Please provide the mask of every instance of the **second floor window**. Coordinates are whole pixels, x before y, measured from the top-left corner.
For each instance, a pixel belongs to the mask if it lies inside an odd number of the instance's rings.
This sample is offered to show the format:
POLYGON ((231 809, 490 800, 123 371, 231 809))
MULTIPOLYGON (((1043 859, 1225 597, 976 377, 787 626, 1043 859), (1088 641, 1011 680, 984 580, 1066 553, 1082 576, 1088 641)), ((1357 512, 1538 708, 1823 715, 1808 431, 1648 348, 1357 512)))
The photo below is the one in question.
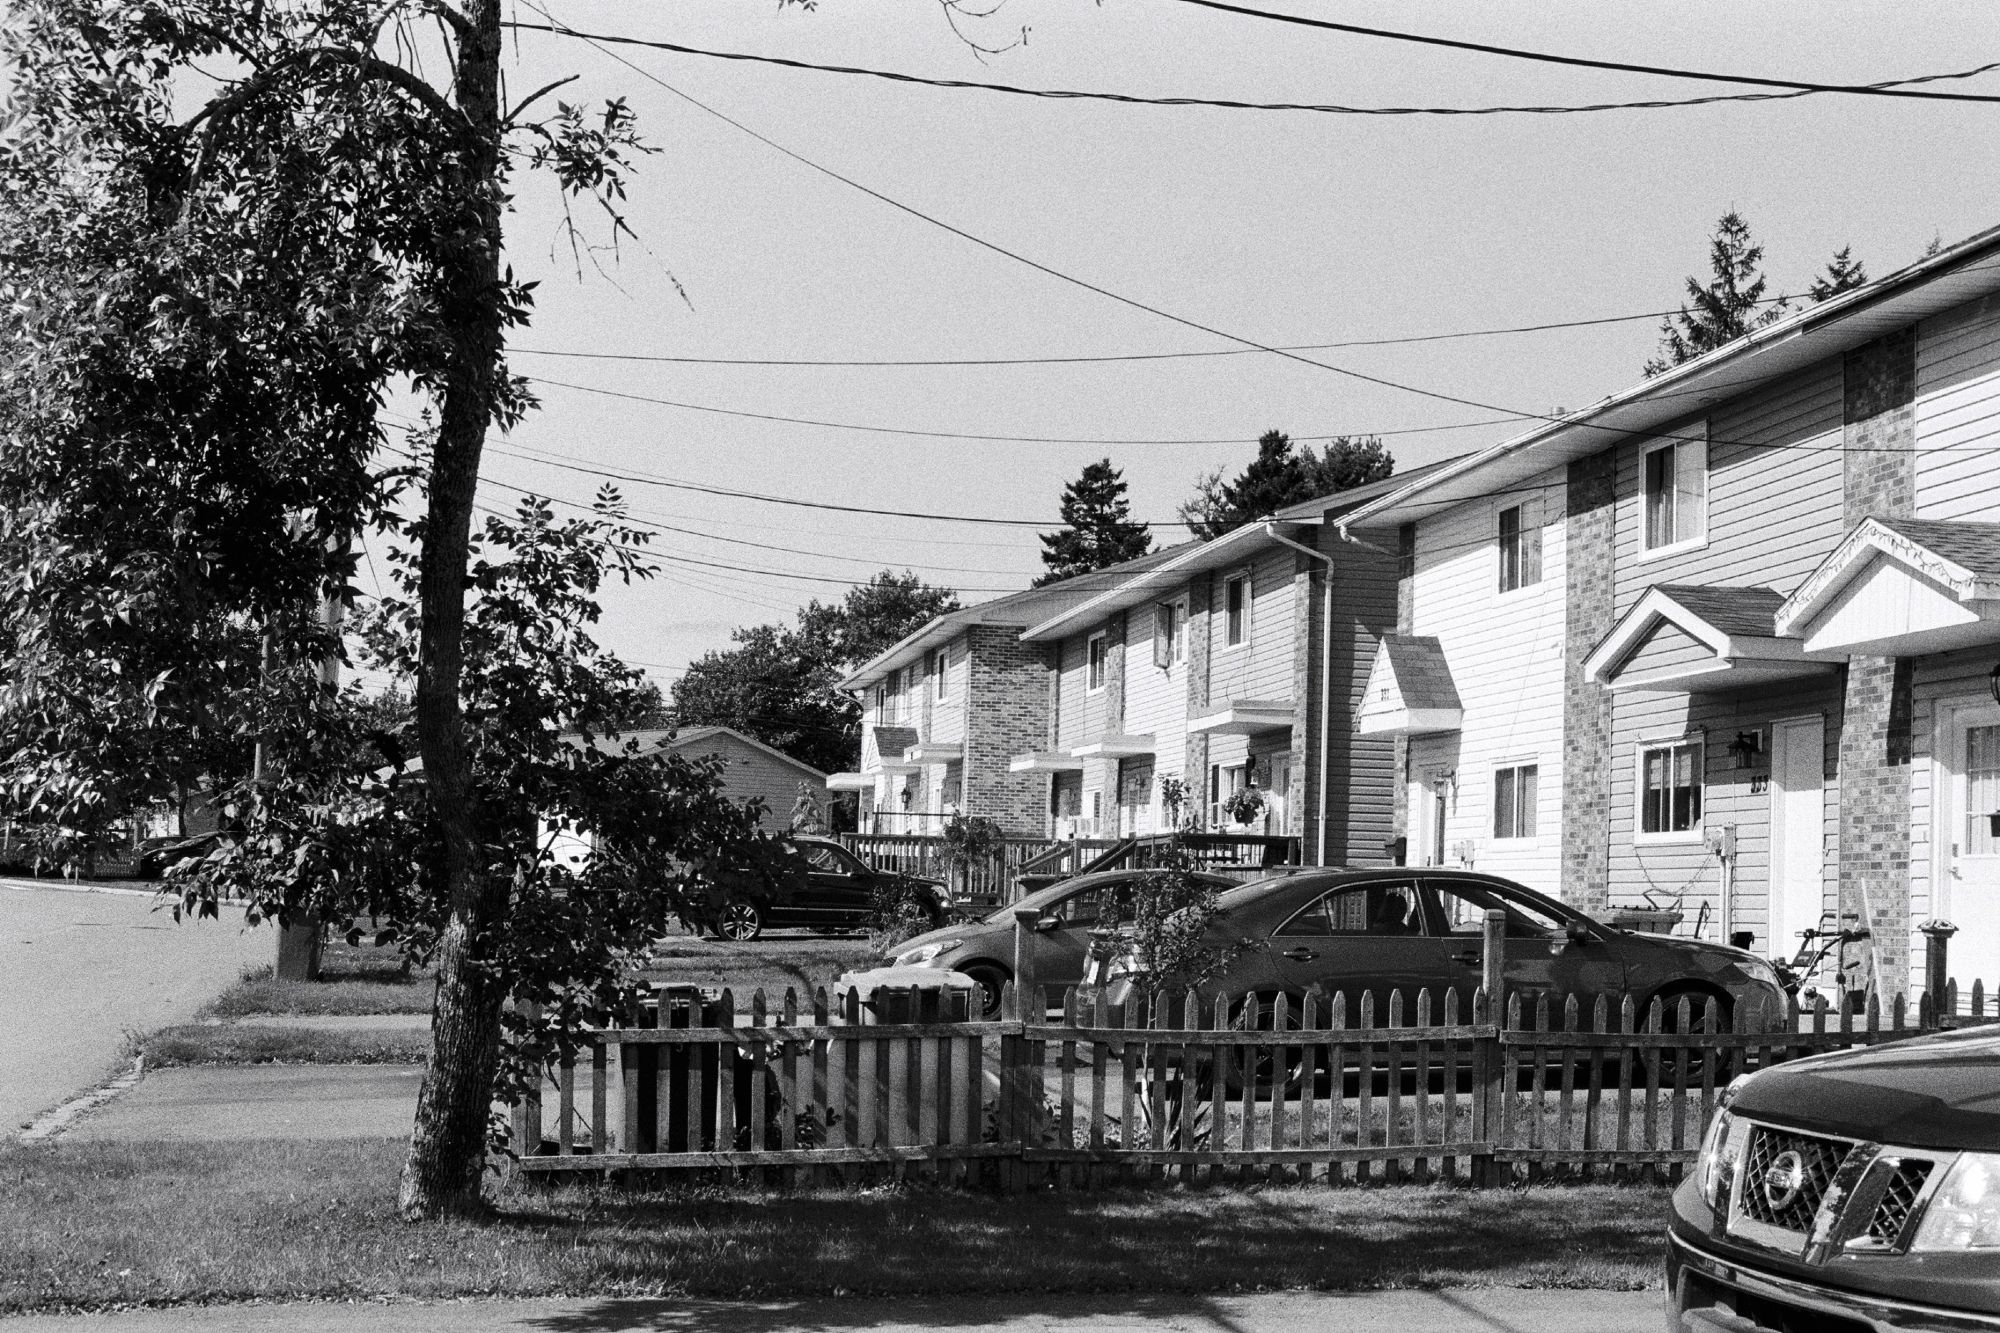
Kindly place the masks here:
POLYGON ((1226 583, 1224 596, 1225 610, 1224 642, 1227 647, 1239 646, 1247 641, 1251 598, 1250 578, 1246 573, 1229 578, 1226 583))
POLYGON ((941 649, 933 653, 930 660, 930 671, 934 700, 944 700, 948 695, 948 657, 946 651, 941 649))
POLYGON ((1184 660, 1186 650, 1185 637, 1187 610, 1185 601, 1156 603, 1154 618, 1153 662, 1155 666, 1166 669, 1184 660))
POLYGON ((1092 691, 1101 689, 1105 686, 1108 657, 1108 642, 1103 634, 1091 636, 1087 644, 1087 688, 1092 691))
POLYGON ((1643 535, 1644 549, 1649 551, 1703 540, 1706 534, 1707 468, 1707 445, 1704 439, 1678 440, 1647 451, 1643 456, 1642 471, 1643 535))
POLYGON ((1698 739, 1644 748, 1640 757, 1640 834, 1645 835, 1688 833, 1699 828, 1701 820, 1703 745, 1698 739))
POLYGON ((1495 839, 1533 838, 1536 834, 1536 821, 1538 786, 1538 765, 1526 764, 1497 769, 1494 776, 1494 822, 1493 835, 1495 839))
POLYGON ((1498 590, 1503 593, 1538 584, 1541 580, 1541 529, 1529 505, 1523 504, 1501 509, 1498 516, 1499 579, 1498 590))

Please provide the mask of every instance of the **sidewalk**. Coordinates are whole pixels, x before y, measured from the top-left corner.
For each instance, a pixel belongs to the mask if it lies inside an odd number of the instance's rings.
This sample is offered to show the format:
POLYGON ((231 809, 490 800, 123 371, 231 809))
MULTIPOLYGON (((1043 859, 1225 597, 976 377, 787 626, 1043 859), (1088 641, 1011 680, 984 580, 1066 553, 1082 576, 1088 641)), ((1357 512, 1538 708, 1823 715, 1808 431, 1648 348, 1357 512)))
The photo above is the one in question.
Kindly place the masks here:
POLYGON ((803 1301, 732 1303, 697 1300, 538 1300, 198 1307, 76 1316, 33 1316, 0 1320, 4 1333, 380 1333, 730 1333, 927 1333, 934 1329, 966 1333, 1323 1333, 1653 1333, 1662 1325, 1662 1294, 1502 1289, 1470 1289, 1438 1292, 1282 1293, 1222 1297, 1144 1295, 1089 1297, 838 1298, 803 1301))
POLYGON ((411 1131, 422 1067, 397 1065, 250 1065, 152 1070, 126 1093, 78 1121, 62 1138, 70 1142, 240 1141, 258 1139, 306 1139, 405 1138, 411 1131))

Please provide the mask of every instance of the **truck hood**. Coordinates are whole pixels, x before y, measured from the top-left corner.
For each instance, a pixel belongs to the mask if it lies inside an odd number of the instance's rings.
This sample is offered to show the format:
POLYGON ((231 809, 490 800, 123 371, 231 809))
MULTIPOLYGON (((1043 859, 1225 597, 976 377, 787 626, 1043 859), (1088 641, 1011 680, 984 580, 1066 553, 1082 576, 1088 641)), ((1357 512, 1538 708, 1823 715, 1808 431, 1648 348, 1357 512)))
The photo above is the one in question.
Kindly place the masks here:
POLYGON ((1741 1087, 1731 1110, 1799 1129, 1875 1142, 1943 1150, 2000 1150, 2000 1029, 1986 1027, 1894 1042, 1867 1049, 1829 1053, 1783 1064, 1758 1074, 1741 1087))

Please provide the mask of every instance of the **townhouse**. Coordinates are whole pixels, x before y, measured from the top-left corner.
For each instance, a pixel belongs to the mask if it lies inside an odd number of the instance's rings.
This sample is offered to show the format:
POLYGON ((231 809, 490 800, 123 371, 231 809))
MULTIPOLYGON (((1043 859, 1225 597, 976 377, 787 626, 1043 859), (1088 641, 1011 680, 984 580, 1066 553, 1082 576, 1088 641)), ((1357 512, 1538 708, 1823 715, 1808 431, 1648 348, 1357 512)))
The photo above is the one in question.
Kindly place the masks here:
POLYGON ((1846 956, 1857 978, 1890 993, 1919 986, 1925 921, 1950 920, 1954 974, 2000 981, 2000 381, 2000 231, 1992 231, 1774 324, 1591 407, 1418 478, 1342 517, 1343 533, 1400 553, 1398 622, 1372 661, 1358 727, 1396 744, 1396 825, 1412 862, 1467 864, 1513 876, 1593 911, 1650 900, 1682 902, 1688 929, 1719 939, 1748 932, 1759 950, 1784 953, 1827 912, 1850 915, 1872 933, 1846 956))

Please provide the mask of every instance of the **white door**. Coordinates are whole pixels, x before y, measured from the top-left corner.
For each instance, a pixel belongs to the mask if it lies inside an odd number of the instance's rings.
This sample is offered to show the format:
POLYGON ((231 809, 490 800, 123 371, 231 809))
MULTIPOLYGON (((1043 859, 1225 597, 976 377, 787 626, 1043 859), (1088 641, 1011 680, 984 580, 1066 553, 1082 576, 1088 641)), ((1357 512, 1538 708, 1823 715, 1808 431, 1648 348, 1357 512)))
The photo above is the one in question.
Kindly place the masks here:
POLYGON ((1959 929, 1949 942, 1949 971, 1967 991, 1975 978, 1985 980, 1989 992, 2000 979, 2000 838, 1993 835, 1991 815, 2000 811, 2000 708, 1981 704, 1953 710, 1942 738, 1947 797, 1940 835, 1946 873, 1938 913, 1959 929))
POLYGON ((1441 770, 1419 770, 1407 789, 1410 832, 1406 856, 1409 863, 1416 865, 1444 865, 1447 780, 1441 770))
POLYGON ((1798 949, 1800 932, 1817 927, 1824 909, 1824 721, 1816 717, 1782 722, 1773 726, 1771 762, 1771 857, 1768 939, 1762 952, 1790 958, 1798 949))

